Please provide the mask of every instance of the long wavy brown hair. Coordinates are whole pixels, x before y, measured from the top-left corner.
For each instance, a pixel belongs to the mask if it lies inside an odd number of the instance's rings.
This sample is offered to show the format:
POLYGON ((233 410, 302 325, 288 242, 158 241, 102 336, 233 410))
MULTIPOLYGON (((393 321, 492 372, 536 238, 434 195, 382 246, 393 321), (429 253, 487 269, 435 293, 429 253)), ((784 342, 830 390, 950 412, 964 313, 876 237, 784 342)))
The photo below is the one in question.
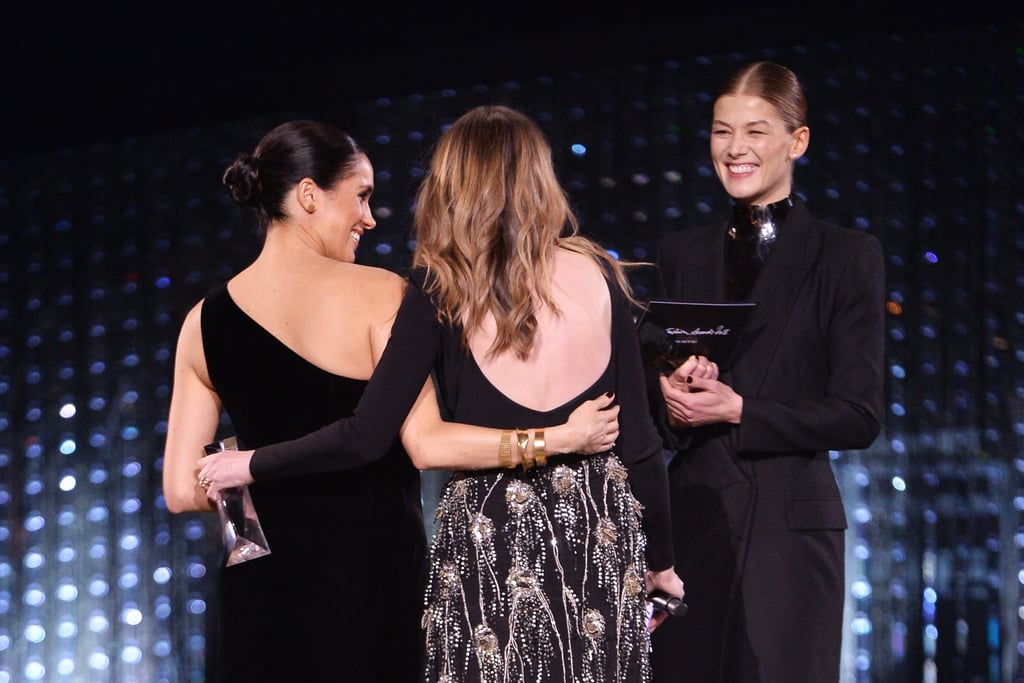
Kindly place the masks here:
POLYGON ((412 265, 427 268, 427 290, 437 304, 442 320, 463 325, 462 343, 479 328, 489 312, 497 323, 497 336, 488 353, 494 355, 510 350, 523 360, 530 355, 537 328, 536 309, 545 305, 558 311, 551 297, 551 281, 556 251, 561 248, 584 254, 605 265, 632 301, 632 294, 624 267, 601 246, 579 234, 579 224, 555 172, 550 146, 538 126, 527 116, 503 105, 478 106, 460 117, 438 140, 427 174, 418 192, 414 216, 416 244, 412 265))

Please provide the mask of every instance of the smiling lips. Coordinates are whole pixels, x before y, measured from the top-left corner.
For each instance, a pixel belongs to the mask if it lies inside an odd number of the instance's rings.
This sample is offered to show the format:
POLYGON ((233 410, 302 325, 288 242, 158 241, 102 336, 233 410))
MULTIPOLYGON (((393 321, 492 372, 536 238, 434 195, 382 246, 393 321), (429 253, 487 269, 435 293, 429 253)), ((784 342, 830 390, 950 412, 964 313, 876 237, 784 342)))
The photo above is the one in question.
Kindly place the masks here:
POLYGON ((742 174, 751 173, 756 170, 757 166, 752 164, 741 164, 739 165, 727 165, 729 172, 733 174, 742 174))

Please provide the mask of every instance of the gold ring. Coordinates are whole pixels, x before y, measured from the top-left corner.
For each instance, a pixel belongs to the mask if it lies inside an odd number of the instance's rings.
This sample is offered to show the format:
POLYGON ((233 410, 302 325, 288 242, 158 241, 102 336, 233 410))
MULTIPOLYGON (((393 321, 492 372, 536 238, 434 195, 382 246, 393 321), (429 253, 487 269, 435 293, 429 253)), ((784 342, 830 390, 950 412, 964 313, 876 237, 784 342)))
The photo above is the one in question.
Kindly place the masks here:
POLYGON ((207 476, 203 476, 199 481, 199 485, 205 490, 209 488, 213 481, 207 476))

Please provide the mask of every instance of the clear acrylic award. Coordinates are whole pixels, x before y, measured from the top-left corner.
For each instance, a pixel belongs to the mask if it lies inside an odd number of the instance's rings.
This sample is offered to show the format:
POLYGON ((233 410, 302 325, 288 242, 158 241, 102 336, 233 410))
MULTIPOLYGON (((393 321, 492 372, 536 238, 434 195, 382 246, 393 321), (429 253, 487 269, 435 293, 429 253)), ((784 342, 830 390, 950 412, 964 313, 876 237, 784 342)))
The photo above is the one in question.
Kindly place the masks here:
MULTIPOLYGON (((262 530, 248 487, 244 486, 226 488, 218 494, 216 501, 221 524, 226 555, 225 566, 230 566, 270 554, 271 550, 262 530)), ((203 446, 207 455, 218 452, 237 449, 237 437, 229 437, 203 446)))

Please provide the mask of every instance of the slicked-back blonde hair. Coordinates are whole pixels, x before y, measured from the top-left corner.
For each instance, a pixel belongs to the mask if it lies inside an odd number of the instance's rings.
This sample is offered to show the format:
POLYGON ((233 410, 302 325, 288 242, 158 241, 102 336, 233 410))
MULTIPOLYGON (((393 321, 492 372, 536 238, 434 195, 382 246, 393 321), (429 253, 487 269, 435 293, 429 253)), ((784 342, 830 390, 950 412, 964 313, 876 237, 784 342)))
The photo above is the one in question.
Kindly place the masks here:
POLYGON ((797 76, 789 68, 773 62, 762 61, 748 64, 731 74, 717 93, 715 100, 728 95, 748 95, 762 98, 773 106, 786 125, 787 132, 792 133, 797 129, 807 125, 808 107, 806 96, 797 76))
POLYGON ((478 106, 460 117, 438 140, 427 175, 419 188, 414 215, 416 244, 412 264, 428 270, 427 290, 437 303, 442 320, 463 325, 463 344, 491 312, 497 325, 497 334, 489 353, 496 355, 510 350, 524 360, 531 351, 538 324, 535 312, 541 304, 557 310, 551 297, 551 281, 557 249, 562 248, 590 256, 595 262, 606 264, 628 297, 632 294, 622 265, 600 246, 579 234, 579 225, 555 173, 550 147, 538 126, 526 115, 505 106, 478 106))

